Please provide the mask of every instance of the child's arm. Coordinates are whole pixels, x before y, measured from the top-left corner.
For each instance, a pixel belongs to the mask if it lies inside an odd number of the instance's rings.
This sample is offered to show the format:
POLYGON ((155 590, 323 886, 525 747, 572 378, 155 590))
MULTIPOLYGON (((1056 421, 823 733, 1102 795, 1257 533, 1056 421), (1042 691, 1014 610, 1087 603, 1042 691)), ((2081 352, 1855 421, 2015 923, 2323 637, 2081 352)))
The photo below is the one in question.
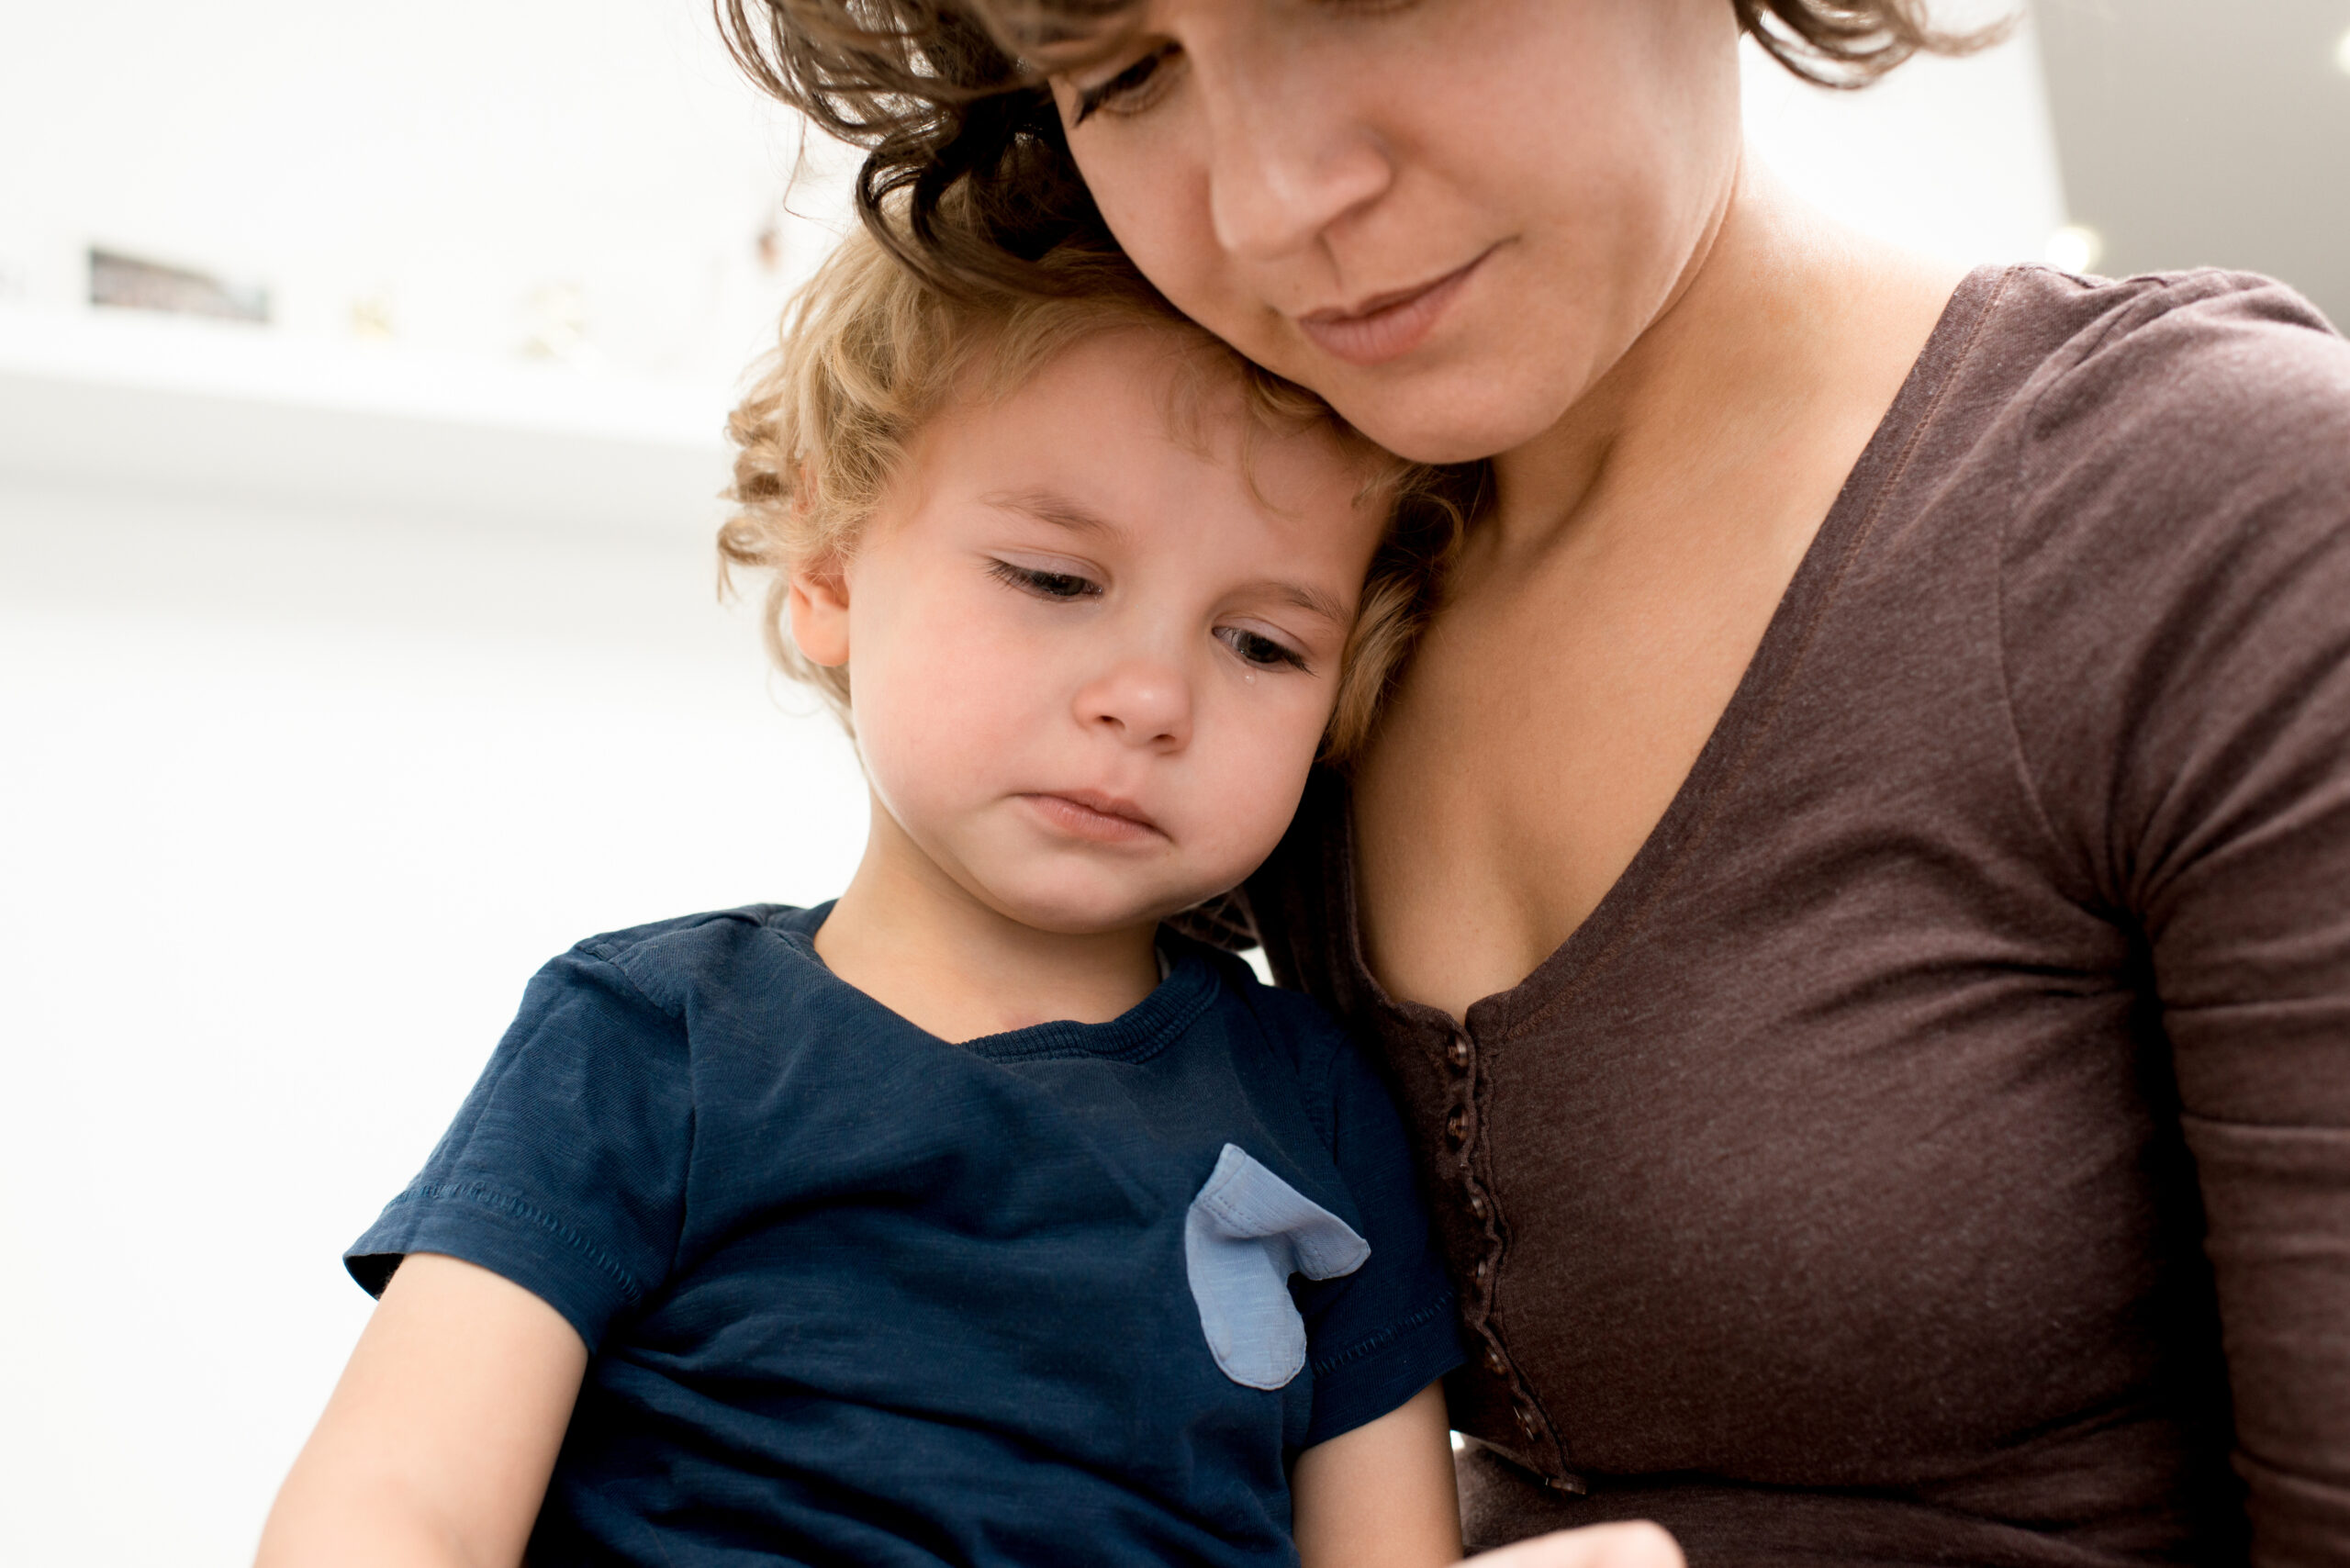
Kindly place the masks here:
POLYGON ((1375 1420, 1304 1450, 1292 1474, 1294 1532, 1304 1568, 1442 1568, 1461 1559, 1460 1520, 1446 1406, 1440 1384, 1431 1384, 1402 1406, 1375 1420))
POLYGON ((405 1260, 387 1285, 321 1418, 282 1488, 263 1533, 256 1568, 510 1568, 521 1561, 588 1363, 588 1350, 569 1322, 539 1297, 487 1270, 443 1255, 416 1254, 405 1260))
MULTIPOLYGON (((1304 1568, 1441 1568, 1460 1559, 1460 1520, 1447 1415, 1440 1384, 1433 1384, 1389 1415, 1307 1450, 1299 1458, 1292 1475, 1294 1532, 1304 1568)), ((1685 1568, 1681 1551, 1666 1531, 1645 1522, 1600 1525, 1546 1535, 1481 1555, 1465 1568, 1685 1568)))

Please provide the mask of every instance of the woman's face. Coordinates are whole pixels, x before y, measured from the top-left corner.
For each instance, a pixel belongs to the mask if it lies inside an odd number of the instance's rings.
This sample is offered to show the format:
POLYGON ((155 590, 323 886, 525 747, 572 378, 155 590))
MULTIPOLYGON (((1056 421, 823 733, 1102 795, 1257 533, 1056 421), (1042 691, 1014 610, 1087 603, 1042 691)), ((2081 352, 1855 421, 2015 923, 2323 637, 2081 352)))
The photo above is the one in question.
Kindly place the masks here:
POLYGON ((1404 456, 1438 463, 1494 456, 1548 430, 1612 366, 1674 296, 1726 206, 1735 176, 1740 139, 1736 19, 1726 0, 1144 0, 1135 30, 1113 54, 1053 79, 1075 159, 1112 230, 1138 267, 1181 308, 1261 364, 1320 392, 1361 431, 1404 456))

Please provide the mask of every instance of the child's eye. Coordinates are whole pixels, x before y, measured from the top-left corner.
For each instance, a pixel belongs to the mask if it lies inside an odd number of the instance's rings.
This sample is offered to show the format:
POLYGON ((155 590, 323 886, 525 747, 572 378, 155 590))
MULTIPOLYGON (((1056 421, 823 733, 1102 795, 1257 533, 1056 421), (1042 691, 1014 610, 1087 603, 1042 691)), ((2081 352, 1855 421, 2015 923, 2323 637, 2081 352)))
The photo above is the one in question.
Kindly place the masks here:
POLYGON ((990 575, 1011 586, 1044 598, 1058 599, 1072 599, 1098 595, 1101 590, 1098 585, 1078 574, 1027 567, 1000 560, 990 563, 990 575))
POLYGON ((1226 627, 1216 633, 1241 658, 1249 665, 1260 667, 1289 666, 1302 671, 1309 668, 1303 655, 1281 642, 1244 627, 1226 627))
POLYGON ((1169 41, 1152 50, 1105 81, 1091 87, 1080 90, 1071 125, 1081 124, 1100 109, 1114 114, 1137 114, 1156 100, 1170 75, 1169 67, 1180 53, 1180 46, 1169 41))

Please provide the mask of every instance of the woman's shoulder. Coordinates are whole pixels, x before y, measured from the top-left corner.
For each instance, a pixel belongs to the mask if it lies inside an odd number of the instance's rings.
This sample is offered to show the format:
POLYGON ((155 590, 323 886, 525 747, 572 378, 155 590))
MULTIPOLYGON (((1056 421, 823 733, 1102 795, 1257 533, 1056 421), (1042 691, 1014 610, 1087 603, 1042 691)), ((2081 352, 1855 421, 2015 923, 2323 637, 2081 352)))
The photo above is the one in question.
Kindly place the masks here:
POLYGON ((2014 602, 2053 595, 2077 607, 2086 585, 2137 588, 2122 599, 2142 607, 2200 598, 2221 577, 2306 567, 2315 554, 2350 552, 2350 346, 2311 303, 2284 285, 2251 274, 2203 271, 2112 280, 2079 278, 2041 268, 2014 268, 2002 276, 1985 323, 1972 380, 2001 386, 2009 439, 1998 444, 2009 501, 2000 513, 2007 588, 2014 602))
POLYGON ((2350 347, 2315 306, 2284 284, 2255 274, 2207 269, 2109 280, 2020 265, 1998 274, 1977 338, 1977 375, 2008 384, 2020 421, 2020 475, 2026 499, 2039 487, 2101 479, 2182 510, 2248 479, 2271 489, 2314 486, 2334 493, 2350 471, 2350 347))
POLYGON ((1947 541, 1925 552, 1942 569, 1953 550, 1980 547, 1999 564, 2001 634, 2011 655, 2033 663, 2038 644, 2130 640, 2230 587, 2307 569, 2350 573, 2350 346, 2310 302, 2279 282, 2253 274, 2209 270, 2107 280, 2022 265, 1977 273, 1960 292, 1935 386, 1935 410, 1919 447, 1934 454, 1906 476, 1906 488, 1934 519, 1965 521, 1968 541, 1947 541))
POLYGON ((2105 282, 2023 268, 2008 274, 1987 343, 2030 346, 2008 375, 2020 387, 1997 470, 1978 476, 2008 487, 2005 505, 1977 509, 1998 527, 1996 632, 2010 719, 2044 814, 2061 834, 2086 846, 2108 898, 2143 901, 2148 867, 2187 865, 2183 836, 2222 815, 2258 779, 2321 767, 2350 733, 2350 348, 2309 302, 2277 282, 2248 274, 2204 271, 2105 282))

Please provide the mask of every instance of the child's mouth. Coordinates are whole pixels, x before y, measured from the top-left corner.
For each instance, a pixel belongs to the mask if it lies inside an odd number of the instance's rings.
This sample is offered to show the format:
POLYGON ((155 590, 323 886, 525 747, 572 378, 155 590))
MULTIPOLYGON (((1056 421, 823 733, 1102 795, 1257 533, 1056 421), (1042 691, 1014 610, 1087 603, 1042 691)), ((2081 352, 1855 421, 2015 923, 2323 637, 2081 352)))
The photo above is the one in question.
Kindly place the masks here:
POLYGON ((1166 834, 1132 801, 1091 790, 1024 794, 1020 798, 1050 825, 1068 835, 1104 844, 1136 844, 1165 838, 1166 834))

